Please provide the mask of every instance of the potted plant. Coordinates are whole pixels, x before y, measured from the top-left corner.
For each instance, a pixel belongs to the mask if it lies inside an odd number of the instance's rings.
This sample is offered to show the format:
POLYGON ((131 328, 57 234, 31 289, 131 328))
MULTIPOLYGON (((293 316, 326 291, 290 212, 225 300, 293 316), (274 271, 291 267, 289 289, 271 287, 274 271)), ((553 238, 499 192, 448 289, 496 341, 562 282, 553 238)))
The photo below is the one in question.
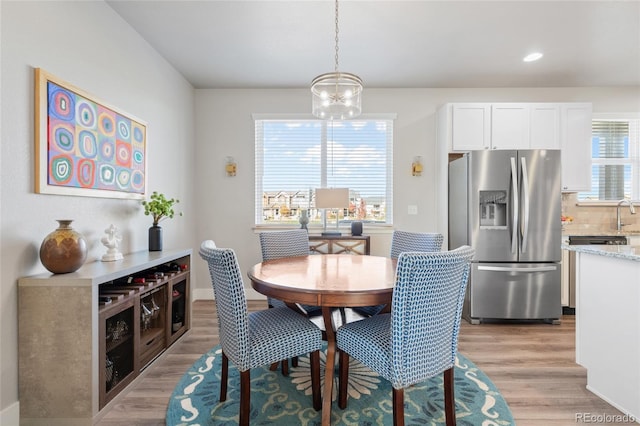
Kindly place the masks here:
MULTIPOLYGON (((142 204, 144 207, 144 214, 153 216, 153 226, 149 230, 149 251, 162 251, 162 229, 158 224, 163 220, 169 218, 173 218, 175 214, 174 207, 175 204, 179 203, 178 199, 164 197, 166 195, 154 191, 151 195, 149 200, 143 200, 142 204)), ((182 216, 181 211, 178 215, 182 216)))

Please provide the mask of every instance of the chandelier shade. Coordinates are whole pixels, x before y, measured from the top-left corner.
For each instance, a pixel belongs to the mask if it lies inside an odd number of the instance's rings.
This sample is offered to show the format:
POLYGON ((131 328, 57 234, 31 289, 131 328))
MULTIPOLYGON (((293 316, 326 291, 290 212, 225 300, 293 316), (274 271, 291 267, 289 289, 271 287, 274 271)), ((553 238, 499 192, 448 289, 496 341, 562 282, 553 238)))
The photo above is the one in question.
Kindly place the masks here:
POLYGON ((338 0, 335 1, 335 68, 334 72, 325 73, 318 76, 313 79, 311 84, 312 100, 312 114, 320 119, 337 120, 343 120, 358 117, 361 113, 361 98, 363 87, 362 80, 355 74, 338 71, 339 36, 338 13, 338 0))
POLYGON ((312 94, 312 112, 314 116, 323 119, 342 120, 356 117, 361 114, 361 96, 363 88, 362 81, 356 74, 337 72, 332 72, 320 75, 313 80, 311 88, 312 94))

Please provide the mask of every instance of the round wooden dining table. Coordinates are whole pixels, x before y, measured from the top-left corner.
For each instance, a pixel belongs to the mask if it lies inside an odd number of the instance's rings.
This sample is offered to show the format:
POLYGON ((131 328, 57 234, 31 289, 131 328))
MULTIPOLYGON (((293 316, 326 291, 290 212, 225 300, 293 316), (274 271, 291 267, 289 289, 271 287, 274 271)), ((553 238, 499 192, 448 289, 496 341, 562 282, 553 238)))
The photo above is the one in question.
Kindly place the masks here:
POLYGON ((255 265, 249 270, 248 275, 254 289, 264 295, 281 300, 293 306, 297 303, 321 307, 327 338, 327 349, 322 411, 322 426, 330 426, 331 406, 333 388, 334 368, 328 368, 335 364, 336 339, 332 312, 333 308, 366 306, 390 304, 394 287, 397 260, 385 257, 336 254, 326 254, 283 258, 266 261, 255 265))

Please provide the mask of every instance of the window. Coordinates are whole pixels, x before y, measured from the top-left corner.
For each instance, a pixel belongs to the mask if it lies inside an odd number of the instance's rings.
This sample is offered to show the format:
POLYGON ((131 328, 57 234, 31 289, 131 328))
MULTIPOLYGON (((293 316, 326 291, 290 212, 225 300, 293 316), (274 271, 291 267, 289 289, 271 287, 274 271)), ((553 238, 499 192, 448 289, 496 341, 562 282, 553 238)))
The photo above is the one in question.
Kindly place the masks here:
POLYGON ((592 168, 591 191, 578 193, 578 201, 616 201, 624 198, 635 199, 640 199, 640 119, 605 119, 592 121, 592 168))
POLYGON ((392 224, 392 164, 393 118, 387 115, 383 117, 343 121, 327 121, 312 119, 269 119, 255 116, 256 194, 256 225, 296 225, 305 209, 311 225, 323 223, 322 211, 315 208, 314 188, 349 188, 349 208, 339 211, 327 212, 328 223, 335 223, 337 213, 340 225, 356 220, 371 223, 392 224))

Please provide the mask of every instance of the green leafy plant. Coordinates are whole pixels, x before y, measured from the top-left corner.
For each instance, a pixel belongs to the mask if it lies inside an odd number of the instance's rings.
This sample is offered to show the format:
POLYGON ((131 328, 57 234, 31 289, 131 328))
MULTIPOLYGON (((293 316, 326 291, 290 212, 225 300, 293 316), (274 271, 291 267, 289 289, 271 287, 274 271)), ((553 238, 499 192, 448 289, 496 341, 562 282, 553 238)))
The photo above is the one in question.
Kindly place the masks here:
MULTIPOLYGON (((179 200, 174 198, 168 199, 164 195, 154 191, 151 195, 149 200, 142 201, 142 205, 144 206, 144 214, 153 216, 153 226, 157 226, 160 221, 167 218, 173 218, 175 214, 174 209, 175 204, 179 203, 179 200)), ((182 216, 182 211, 178 215, 182 216)))

